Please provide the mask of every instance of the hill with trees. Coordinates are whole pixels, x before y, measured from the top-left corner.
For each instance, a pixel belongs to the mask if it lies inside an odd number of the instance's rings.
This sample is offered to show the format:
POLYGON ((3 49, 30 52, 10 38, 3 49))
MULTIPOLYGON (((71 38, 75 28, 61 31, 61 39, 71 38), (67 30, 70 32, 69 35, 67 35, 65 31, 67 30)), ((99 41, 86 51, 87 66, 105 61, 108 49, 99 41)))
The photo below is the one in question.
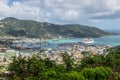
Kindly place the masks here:
POLYGON ((0 33, 1 37, 3 35, 18 36, 33 37, 42 38, 40 37, 48 36, 52 37, 53 36, 63 36, 67 37, 65 36, 72 37, 100 37, 106 35, 115 35, 115 33, 107 32, 99 29, 95 27, 91 27, 82 25, 74 24, 70 24, 62 25, 54 24, 46 22, 39 22, 31 20, 20 20, 12 17, 8 17, 6 18, 1 20, 0 23, 0 33))

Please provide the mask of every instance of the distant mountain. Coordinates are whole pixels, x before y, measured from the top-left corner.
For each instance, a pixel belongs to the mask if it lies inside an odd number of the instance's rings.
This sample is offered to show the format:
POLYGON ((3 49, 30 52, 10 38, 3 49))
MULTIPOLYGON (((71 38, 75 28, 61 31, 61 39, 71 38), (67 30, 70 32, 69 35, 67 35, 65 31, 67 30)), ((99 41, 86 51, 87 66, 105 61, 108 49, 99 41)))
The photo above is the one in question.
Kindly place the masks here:
POLYGON ((105 29, 105 31, 111 32, 115 33, 120 34, 120 30, 114 29, 105 29))
POLYGON ((95 27, 91 27, 82 25, 74 24, 70 24, 62 25, 54 24, 46 22, 39 22, 31 20, 20 20, 12 17, 8 17, 6 18, 1 20, 0 23, 0 35, 4 35, 19 36, 32 37, 36 37, 51 36, 64 36, 79 37, 100 37, 106 35, 114 35, 114 33, 104 31, 99 29, 95 27))

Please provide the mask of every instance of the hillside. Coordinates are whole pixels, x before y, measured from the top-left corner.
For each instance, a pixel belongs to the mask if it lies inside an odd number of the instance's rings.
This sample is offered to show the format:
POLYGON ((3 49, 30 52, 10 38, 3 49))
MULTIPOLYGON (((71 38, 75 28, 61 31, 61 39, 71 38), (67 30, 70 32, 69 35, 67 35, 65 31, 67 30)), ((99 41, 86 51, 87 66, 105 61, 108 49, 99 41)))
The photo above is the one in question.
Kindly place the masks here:
POLYGON ((116 29, 108 29, 104 30, 107 31, 115 33, 120 34, 120 30, 116 29))
POLYGON ((6 18, 1 20, 0 23, 0 35, 7 35, 18 36, 33 37, 38 37, 49 36, 47 35, 52 36, 60 36, 58 35, 63 36, 78 37, 100 37, 106 35, 113 35, 113 33, 107 32, 94 27, 85 26, 81 25, 74 24, 64 25, 58 25, 50 23, 44 22, 40 22, 29 20, 20 20, 12 17, 8 17, 6 18))

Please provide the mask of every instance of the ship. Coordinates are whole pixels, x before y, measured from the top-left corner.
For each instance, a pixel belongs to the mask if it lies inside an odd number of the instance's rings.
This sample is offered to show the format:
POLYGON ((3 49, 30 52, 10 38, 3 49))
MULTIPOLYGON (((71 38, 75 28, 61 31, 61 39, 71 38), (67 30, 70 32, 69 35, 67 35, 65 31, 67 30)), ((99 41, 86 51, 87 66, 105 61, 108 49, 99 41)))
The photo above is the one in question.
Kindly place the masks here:
POLYGON ((59 41, 59 39, 55 38, 51 41, 59 41))
POLYGON ((83 43, 89 43, 87 44, 91 43, 94 43, 94 39, 90 38, 85 38, 79 41, 83 43))

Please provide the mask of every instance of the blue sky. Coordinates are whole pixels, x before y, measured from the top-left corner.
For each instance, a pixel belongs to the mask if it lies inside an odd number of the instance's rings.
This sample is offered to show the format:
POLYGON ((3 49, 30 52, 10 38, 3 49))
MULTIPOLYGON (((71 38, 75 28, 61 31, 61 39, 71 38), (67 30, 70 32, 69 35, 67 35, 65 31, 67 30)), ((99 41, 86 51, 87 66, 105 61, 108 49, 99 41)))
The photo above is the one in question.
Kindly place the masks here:
POLYGON ((120 30, 120 0, 0 0, 0 19, 2 19, 6 17, 14 17, 20 19, 29 19, 38 21, 42 22, 46 21, 47 22, 59 24, 80 24, 94 26, 103 29, 115 29, 120 30))

